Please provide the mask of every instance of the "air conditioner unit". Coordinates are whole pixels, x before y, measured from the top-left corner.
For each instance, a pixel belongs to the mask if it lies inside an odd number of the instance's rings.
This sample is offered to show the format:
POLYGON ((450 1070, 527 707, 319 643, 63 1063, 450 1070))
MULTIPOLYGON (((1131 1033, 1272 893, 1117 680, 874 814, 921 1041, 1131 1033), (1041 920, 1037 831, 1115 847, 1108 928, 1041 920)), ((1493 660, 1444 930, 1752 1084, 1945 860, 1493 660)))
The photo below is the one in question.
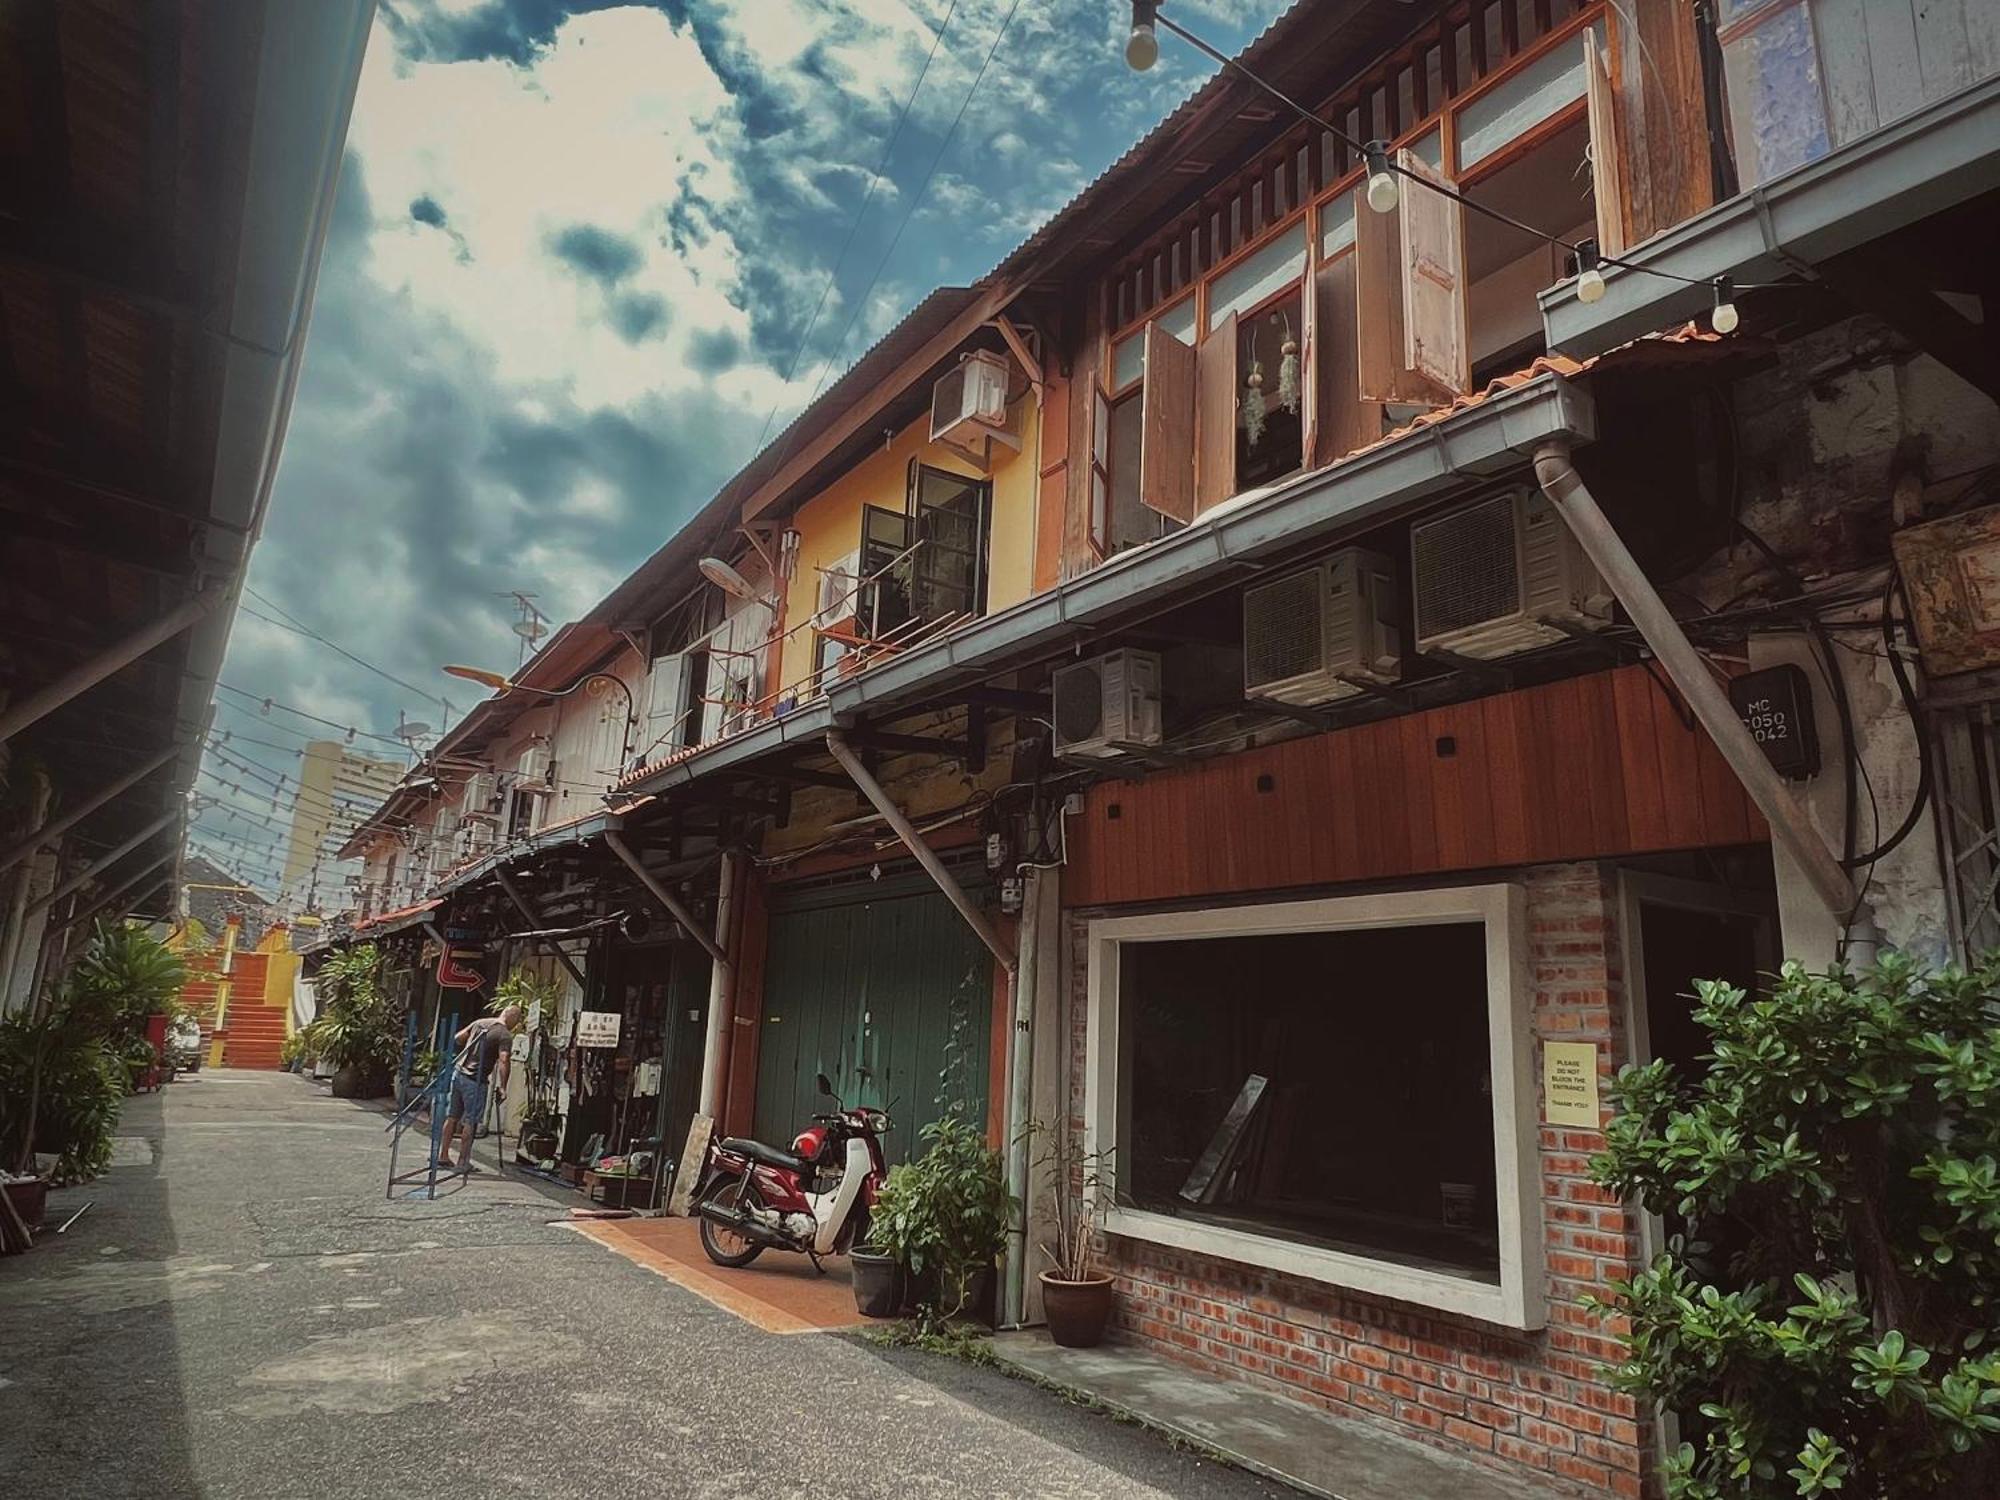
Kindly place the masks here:
POLYGON ((490 851, 494 843, 494 833, 491 825, 481 822, 468 822, 461 825, 456 834, 454 853, 454 863, 461 863, 478 858, 490 851))
POLYGON ((1609 621, 1613 596, 1552 503, 1538 491, 1519 488, 1412 526, 1411 533, 1416 648, 1478 659, 1500 658, 1554 644, 1609 621))
POLYGON ((552 748, 544 743, 526 746, 519 754, 516 769, 516 786, 524 790, 547 792, 550 788, 553 765, 552 748))
POLYGON ((1160 656, 1153 652, 1124 649, 1057 669, 1052 676, 1055 752, 1060 756, 1091 759, 1115 759, 1130 751, 1159 745, 1162 737, 1160 656))
POLYGON ((937 382, 933 390, 930 441, 952 445, 983 463, 989 460, 991 442, 996 440, 1019 452, 1021 441, 1008 428, 1007 395, 1010 368, 1004 357, 985 351, 976 351, 961 357, 961 363, 937 382))
POLYGON ((465 793, 461 808, 461 820, 495 817, 495 804, 498 792, 497 776, 491 772, 478 772, 470 776, 465 783, 465 793))
POLYGON ((1401 647, 1394 566, 1385 555, 1349 547, 1303 570, 1246 589, 1243 598, 1244 685, 1246 697, 1303 706, 1322 705, 1360 692, 1362 683, 1388 683, 1401 676, 1401 647))

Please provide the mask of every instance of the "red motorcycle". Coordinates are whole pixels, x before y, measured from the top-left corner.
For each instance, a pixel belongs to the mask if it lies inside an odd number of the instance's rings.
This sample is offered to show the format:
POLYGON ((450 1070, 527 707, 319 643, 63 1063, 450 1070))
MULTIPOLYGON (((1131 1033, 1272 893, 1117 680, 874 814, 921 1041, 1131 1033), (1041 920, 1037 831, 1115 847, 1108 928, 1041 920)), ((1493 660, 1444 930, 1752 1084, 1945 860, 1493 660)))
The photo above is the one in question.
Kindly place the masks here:
POLYGON ((834 1100, 835 1113, 813 1115, 814 1124, 795 1138, 788 1152, 748 1138, 727 1138, 710 1145, 693 1197, 703 1248, 712 1261, 726 1267, 745 1267, 767 1248, 805 1253, 818 1269, 819 1258, 865 1243, 869 1216, 886 1173, 880 1137, 892 1127, 886 1112, 869 1107, 845 1108, 823 1073, 816 1078, 821 1093, 834 1100))

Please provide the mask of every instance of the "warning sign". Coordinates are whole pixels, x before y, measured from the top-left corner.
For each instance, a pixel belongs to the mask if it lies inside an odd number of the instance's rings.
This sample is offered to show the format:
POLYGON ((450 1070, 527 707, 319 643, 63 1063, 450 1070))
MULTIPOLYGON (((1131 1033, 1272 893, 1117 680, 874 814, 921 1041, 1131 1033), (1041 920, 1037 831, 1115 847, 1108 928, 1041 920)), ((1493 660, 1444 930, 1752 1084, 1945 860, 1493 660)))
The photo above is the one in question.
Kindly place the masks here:
POLYGON ((576 1042, 579 1047, 614 1047, 618 1045, 621 1029, 622 1015, 618 1012, 600 1012, 584 1011, 579 1015, 576 1042))
POLYGON ((1598 1050, 1596 1044, 1585 1042, 1546 1042, 1544 1046, 1544 1118, 1548 1124, 1595 1129, 1600 1128, 1600 1110, 1598 1086, 1598 1050))

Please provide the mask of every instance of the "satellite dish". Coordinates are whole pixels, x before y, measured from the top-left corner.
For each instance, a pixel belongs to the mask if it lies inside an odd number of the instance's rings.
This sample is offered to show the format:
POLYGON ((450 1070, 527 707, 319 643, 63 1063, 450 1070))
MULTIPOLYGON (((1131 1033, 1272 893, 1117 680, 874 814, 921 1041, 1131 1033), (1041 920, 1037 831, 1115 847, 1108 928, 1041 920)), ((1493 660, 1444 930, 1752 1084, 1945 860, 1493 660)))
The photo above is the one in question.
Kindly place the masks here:
POLYGON ((431 734, 433 730, 428 724, 421 722, 406 722, 399 726, 398 733, 399 737, 410 739, 422 738, 431 734))
POLYGON ((547 627, 537 618, 525 618, 515 622, 511 629, 520 637, 531 642, 538 640, 547 633, 547 627))
POLYGON ((698 561, 698 569, 705 578, 734 597, 745 600, 754 600, 760 597, 759 591, 737 570, 727 562, 715 557, 704 557, 698 561))

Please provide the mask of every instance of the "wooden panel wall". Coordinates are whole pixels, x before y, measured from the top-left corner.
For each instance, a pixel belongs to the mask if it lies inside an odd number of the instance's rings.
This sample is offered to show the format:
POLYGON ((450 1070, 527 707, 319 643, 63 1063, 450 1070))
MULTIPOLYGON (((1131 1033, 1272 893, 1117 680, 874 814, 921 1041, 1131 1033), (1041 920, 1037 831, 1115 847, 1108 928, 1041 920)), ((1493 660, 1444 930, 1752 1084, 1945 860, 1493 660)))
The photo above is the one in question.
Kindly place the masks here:
POLYGON ((1065 906, 1104 905, 1343 883, 1760 841, 1768 837, 1764 823, 1705 734, 1684 724, 1663 690, 1642 667, 1632 666, 1292 741, 1129 782, 1094 786, 1070 835, 1070 864, 1062 881, 1065 906))
POLYGON ((726 1080, 717 1135, 745 1135, 751 1130, 755 1112, 758 1041, 760 1035, 769 920, 767 883, 762 872, 745 860, 745 871, 737 891, 737 920, 733 956, 735 963, 733 1013, 724 1043, 726 1080))

